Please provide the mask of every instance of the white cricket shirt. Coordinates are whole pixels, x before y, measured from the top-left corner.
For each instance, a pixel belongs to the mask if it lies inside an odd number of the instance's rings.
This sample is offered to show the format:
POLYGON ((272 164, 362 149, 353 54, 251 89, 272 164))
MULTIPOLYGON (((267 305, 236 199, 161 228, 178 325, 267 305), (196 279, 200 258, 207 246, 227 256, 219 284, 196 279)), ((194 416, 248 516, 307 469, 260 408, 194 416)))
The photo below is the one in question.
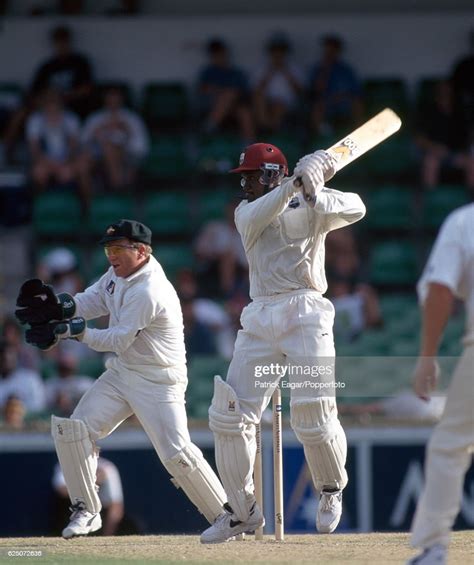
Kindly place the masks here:
POLYGON ((294 177, 289 177, 278 187, 253 202, 242 201, 235 211, 235 222, 242 239, 249 264, 251 298, 270 296, 302 289, 313 289, 323 294, 328 288, 324 269, 325 251, 324 243, 326 235, 329 231, 343 227, 361 219, 365 213, 365 207, 360 197, 353 193, 345 193, 325 187, 318 193, 315 208, 310 207, 304 200, 298 188, 293 185, 294 177))
POLYGON ((417 287, 419 297, 421 304, 425 301, 430 283, 438 283, 450 288, 454 295, 465 302, 467 315, 465 342, 474 343, 474 204, 470 204, 454 210, 446 219, 442 225, 424 270, 417 287))
POLYGON ((182 314, 179 300, 174 288, 167 278, 161 266, 155 258, 151 256, 148 262, 138 271, 127 278, 118 277, 114 274, 112 266, 94 285, 75 295, 77 317, 81 316, 88 320, 110 314, 109 329, 97 329, 87 328, 82 341, 97 351, 115 353, 122 366, 141 373, 150 371, 150 366, 157 369, 186 364, 182 314))

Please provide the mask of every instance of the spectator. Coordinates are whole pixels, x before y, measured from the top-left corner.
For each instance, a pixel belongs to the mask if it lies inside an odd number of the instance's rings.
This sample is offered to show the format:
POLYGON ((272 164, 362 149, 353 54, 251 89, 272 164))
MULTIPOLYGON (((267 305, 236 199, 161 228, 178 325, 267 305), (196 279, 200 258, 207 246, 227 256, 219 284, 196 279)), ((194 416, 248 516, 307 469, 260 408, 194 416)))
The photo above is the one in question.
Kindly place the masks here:
POLYGON ((238 68, 232 65, 230 59, 229 48, 222 39, 212 39, 207 45, 208 64, 201 71, 198 78, 198 85, 200 110, 205 120, 204 129, 205 133, 213 133, 235 122, 237 123, 241 136, 246 140, 252 140, 255 135, 254 125, 249 106, 249 96, 247 80, 243 72, 238 68))
POLYGON ((309 79, 309 90, 311 105, 311 126, 315 133, 331 133, 334 128, 344 128, 350 130, 354 124, 361 121, 362 115, 362 109, 361 88, 357 77, 353 69, 345 62, 341 58, 344 45, 342 39, 336 36, 329 35, 322 38, 323 51, 321 59, 312 69, 309 79))
POLYGON ((24 342, 23 333, 19 325, 14 317, 6 317, 1 327, 0 338, 5 344, 14 348, 17 353, 18 364, 21 368, 30 369, 36 372, 39 368, 41 359, 40 358, 39 352, 34 350, 24 342))
POLYGON ((83 166, 85 170, 91 170, 94 164, 99 164, 103 166, 107 183, 113 190, 121 190, 130 185, 134 182, 138 166, 149 150, 149 140, 145 125, 140 116, 134 112, 124 107, 124 98, 120 87, 110 87, 105 91, 103 109, 91 115, 85 123, 82 137, 86 148, 86 153, 83 159, 83 166))
POLYGON ((326 240, 326 267, 328 282, 328 297, 332 302, 335 308, 335 318, 334 331, 336 338, 349 342, 356 338, 364 329, 381 326, 382 322, 381 312, 377 294, 374 288, 363 281, 361 262, 353 232, 349 229, 335 230, 329 233, 326 240))
POLYGON ((49 409, 57 415, 65 417, 69 417, 80 399, 83 395, 92 385, 95 380, 90 377, 77 374, 78 360, 73 354, 62 352, 56 362, 57 375, 49 378, 46 382, 46 400, 49 409))
POLYGON ((230 297, 234 292, 247 286, 248 280, 248 264, 240 237, 236 229, 234 221, 234 214, 237 202, 231 202, 227 205, 225 219, 212 221, 203 226, 197 237, 195 244, 195 250, 198 266, 199 294, 205 296, 213 298, 230 297))
POLYGON ((40 109, 29 117, 26 126, 26 135, 32 159, 32 177, 37 189, 44 190, 52 182, 63 184, 69 184, 79 180, 79 193, 85 206, 89 200, 90 189, 81 172, 79 156, 79 147, 80 125, 77 116, 65 109, 59 92, 51 89, 44 92, 41 100, 40 109))
POLYGON ((328 291, 327 296, 331 301, 335 309, 335 314, 334 333, 336 340, 350 342, 357 338, 366 328, 381 327, 382 320, 378 298, 375 290, 369 285, 358 282, 354 279, 339 276, 328 269, 328 291))
POLYGON ((467 140, 472 152, 472 148, 474 144, 474 29, 472 29, 469 36, 470 48, 470 53, 460 59, 454 66, 451 79, 454 91, 454 106, 459 118, 460 122, 465 124, 467 140))
POLYGON ((188 298, 181 298, 181 305, 183 316, 184 334, 186 353, 188 361, 195 355, 216 355, 217 351, 213 334, 209 327, 197 320, 194 309, 193 300, 188 298))
POLYGON ((14 143, 18 140, 23 125, 29 114, 36 109, 38 96, 46 89, 55 89, 61 94, 64 104, 83 119, 93 108, 93 82, 90 64, 85 57, 73 51, 72 44, 72 34, 69 28, 60 26, 53 29, 50 34, 54 55, 42 64, 36 71, 24 104, 12 117, 7 128, 5 139, 7 154, 11 157, 14 143))
POLYGON ((25 426, 25 418, 26 410, 23 402, 17 397, 11 394, 7 399, 3 407, 2 414, 2 418, 0 421, 0 429, 15 430, 22 430, 25 426))
POLYGON ((415 140, 422 153, 421 177, 423 186, 431 189, 439 183, 441 172, 448 170, 459 169, 463 171, 467 186, 474 190, 474 156, 469 150, 465 129, 465 125, 460 119, 455 109, 452 87, 448 81, 441 81, 436 85, 434 98, 432 104, 421 108, 418 118, 418 130, 415 140))
POLYGON ((37 276, 45 282, 54 286, 56 292, 61 293, 65 292, 73 295, 83 290, 84 284, 80 273, 77 259, 73 252, 64 247, 56 247, 47 253, 39 262, 37 268, 37 276))
POLYGON ((198 323, 202 324, 208 328, 212 333, 217 352, 220 356, 229 359, 231 358, 235 339, 230 316, 222 306, 212 299, 203 297, 198 297, 198 286, 196 278, 193 271, 184 269, 179 272, 177 279, 177 291, 182 301, 192 301, 193 314, 198 323))
POLYGON ((268 61, 265 67, 261 69, 257 77, 254 93, 254 104, 257 124, 263 131, 274 132, 280 130, 288 116, 295 113, 303 87, 303 75, 300 69, 288 60, 291 49, 289 41, 283 34, 275 34, 269 41, 267 45, 268 61))
POLYGON ((43 382, 39 374, 34 371, 20 367, 18 363, 18 353, 15 347, 1 342, 0 345, 0 408, 4 407, 9 397, 14 396, 21 400, 26 408, 27 412, 39 412, 45 409, 45 391, 43 382))
MULTIPOLYGON (((121 526, 124 516, 124 508, 122 484, 119 471, 115 464, 103 457, 98 458, 96 485, 97 484, 99 488, 98 494, 102 505, 101 516, 103 525, 99 535, 110 536, 121 534, 121 526)), ((63 527, 64 521, 69 515, 70 500, 61 467, 58 463, 54 469, 52 483, 55 495, 54 527, 55 533, 60 533, 63 527)), ((126 533, 139 533, 137 532, 129 531, 126 533)))

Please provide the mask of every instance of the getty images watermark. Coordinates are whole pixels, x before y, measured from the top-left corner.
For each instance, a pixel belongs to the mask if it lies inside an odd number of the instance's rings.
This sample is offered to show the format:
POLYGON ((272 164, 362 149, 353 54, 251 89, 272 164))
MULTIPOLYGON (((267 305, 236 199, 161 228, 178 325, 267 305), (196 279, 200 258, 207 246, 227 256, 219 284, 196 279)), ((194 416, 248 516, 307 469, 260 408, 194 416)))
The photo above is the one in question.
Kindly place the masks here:
POLYGON ((255 382, 254 384, 255 388, 266 389, 276 388, 278 386, 283 389, 295 390, 300 389, 334 390, 339 389, 344 389, 346 385, 343 381, 335 381, 334 376, 334 364, 311 365, 303 364, 299 365, 295 364, 288 364, 284 365, 277 363, 271 363, 262 365, 256 365, 254 369, 255 382))

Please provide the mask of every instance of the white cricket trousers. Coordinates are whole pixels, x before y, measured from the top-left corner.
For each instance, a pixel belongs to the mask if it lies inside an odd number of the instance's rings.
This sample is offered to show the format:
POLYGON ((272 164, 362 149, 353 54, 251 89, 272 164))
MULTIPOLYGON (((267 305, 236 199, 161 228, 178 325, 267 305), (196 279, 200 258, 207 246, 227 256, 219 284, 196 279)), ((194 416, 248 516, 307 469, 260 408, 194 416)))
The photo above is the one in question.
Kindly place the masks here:
POLYGON ((217 468, 231 506, 240 520, 245 521, 254 499, 254 488, 252 474, 256 451, 255 428, 270 400, 274 389, 270 385, 274 385, 283 379, 286 383, 303 384, 300 388, 290 388, 291 425, 304 448, 306 460, 311 472, 316 489, 330 488, 343 489, 348 481, 345 466, 347 448, 345 434, 338 419, 334 387, 328 389, 311 386, 320 383, 335 383, 334 371, 335 351, 333 337, 334 306, 316 291, 302 290, 254 300, 243 311, 241 317, 242 329, 238 334, 226 381, 237 397, 244 430, 241 436, 232 435, 226 436, 225 428, 219 430, 218 423, 214 423, 217 468), (231 461, 238 461, 238 468, 231 465, 231 461), (281 373, 285 366, 289 369, 286 374, 281 373))
POLYGON ((185 408, 186 368, 157 369, 157 377, 163 372, 163 381, 167 374, 173 374, 175 384, 165 384, 149 380, 137 373, 123 369, 119 371, 112 368, 107 369, 81 399, 70 418, 84 421, 89 431, 90 437, 93 441, 106 437, 126 419, 133 414, 137 417, 151 441, 161 461, 169 460, 191 442, 187 425, 187 417, 185 408))
POLYGON ((413 547, 425 548, 435 544, 448 545, 451 530, 461 505, 464 477, 470 465, 474 444, 474 344, 469 344, 465 349, 456 367, 452 380, 448 389, 445 410, 440 422, 436 426, 428 445, 425 467, 425 485, 417 507, 412 527, 411 543, 413 547))

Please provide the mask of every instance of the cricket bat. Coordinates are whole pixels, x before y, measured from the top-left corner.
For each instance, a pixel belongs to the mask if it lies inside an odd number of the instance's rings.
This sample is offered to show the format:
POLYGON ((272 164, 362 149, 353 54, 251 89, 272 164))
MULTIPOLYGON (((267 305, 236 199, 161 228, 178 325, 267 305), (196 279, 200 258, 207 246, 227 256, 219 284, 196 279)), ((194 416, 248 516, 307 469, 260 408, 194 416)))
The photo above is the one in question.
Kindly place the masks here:
MULTIPOLYGON (((391 108, 386 108, 369 120, 326 150, 336 160, 336 171, 338 171, 389 137, 400 129, 402 122, 398 115, 391 108)), ((301 186, 301 178, 295 179, 295 186, 301 186)))

